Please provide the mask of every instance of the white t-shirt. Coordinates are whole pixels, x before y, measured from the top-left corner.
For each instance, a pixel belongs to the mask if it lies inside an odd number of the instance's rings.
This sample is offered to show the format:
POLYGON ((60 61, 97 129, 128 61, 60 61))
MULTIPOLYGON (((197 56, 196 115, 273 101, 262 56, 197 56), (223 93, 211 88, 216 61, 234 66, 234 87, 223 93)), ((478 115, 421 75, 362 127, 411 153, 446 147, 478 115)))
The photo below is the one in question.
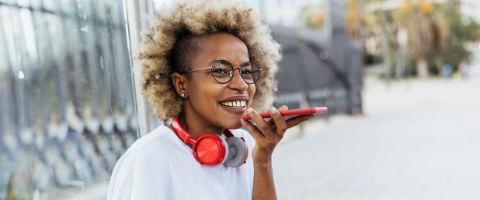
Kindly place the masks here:
POLYGON ((242 137, 246 140, 249 151, 247 162, 241 166, 236 168, 227 167, 223 165, 211 166, 202 165, 195 160, 191 148, 182 142, 171 129, 165 126, 161 126, 150 133, 136 141, 121 157, 116 164, 111 177, 108 194, 108 200, 185 200, 193 199, 198 200, 231 200, 233 199, 250 200, 252 195, 253 179, 253 163, 251 154, 254 144, 254 140, 249 133, 241 129, 232 130, 233 134, 238 137, 242 137))

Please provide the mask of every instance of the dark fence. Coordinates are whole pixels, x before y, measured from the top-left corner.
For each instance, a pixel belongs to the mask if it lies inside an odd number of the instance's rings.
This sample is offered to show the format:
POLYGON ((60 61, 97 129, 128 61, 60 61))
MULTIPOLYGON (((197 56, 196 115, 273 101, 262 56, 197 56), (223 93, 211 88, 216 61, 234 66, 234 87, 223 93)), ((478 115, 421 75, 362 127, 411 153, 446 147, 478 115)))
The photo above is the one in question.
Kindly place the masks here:
POLYGON ((283 58, 279 64, 278 81, 278 85, 275 104, 279 106, 284 104, 292 108, 310 106, 329 106, 329 114, 342 113, 353 114, 362 112, 362 101, 361 92, 363 84, 362 62, 362 49, 357 43, 349 39, 346 33, 341 31, 334 32, 329 47, 325 47, 315 38, 303 36, 307 34, 300 34, 293 30, 281 27, 273 27, 273 38, 282 45, 283 53, 283 58))

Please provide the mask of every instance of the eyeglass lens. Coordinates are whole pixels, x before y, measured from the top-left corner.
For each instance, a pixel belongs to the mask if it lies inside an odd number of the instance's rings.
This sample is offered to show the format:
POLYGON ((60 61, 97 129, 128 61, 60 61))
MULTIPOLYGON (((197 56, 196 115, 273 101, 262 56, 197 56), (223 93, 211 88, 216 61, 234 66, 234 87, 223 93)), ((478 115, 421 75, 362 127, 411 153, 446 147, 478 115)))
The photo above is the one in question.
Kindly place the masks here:
MULTIPOLYGON (((233 77, 234 73, 234 65, 229 62, 224 60, 220 60, 214 62, 211 69, 213 77, 219 82, 222 83, 226 83, 230 82, 233 77)), ((258 80, 260 72, 258 65, 254 63, 245 63, 239 67, 240 74, 246 83, 251 84, 258 80)))

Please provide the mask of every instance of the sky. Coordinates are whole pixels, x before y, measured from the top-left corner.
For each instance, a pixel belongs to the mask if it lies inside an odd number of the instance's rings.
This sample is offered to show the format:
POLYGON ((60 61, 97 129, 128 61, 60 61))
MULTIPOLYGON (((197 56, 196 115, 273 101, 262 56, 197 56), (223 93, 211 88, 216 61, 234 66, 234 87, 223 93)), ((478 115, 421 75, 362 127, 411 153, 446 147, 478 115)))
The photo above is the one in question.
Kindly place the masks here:
POLYGON ((478 12, 480 8, 480 1, 476 0, 463 0, 463 3, 462 10, 464 14, 470 16, 479 21, 480 21, 480 12, 478 12))

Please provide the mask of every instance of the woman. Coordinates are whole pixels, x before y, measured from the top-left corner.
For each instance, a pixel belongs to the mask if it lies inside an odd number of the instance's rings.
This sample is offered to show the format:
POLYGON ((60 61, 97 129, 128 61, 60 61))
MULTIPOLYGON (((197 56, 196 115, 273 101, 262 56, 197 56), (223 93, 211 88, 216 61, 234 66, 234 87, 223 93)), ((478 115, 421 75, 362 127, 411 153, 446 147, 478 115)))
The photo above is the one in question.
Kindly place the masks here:
MULTIPOLYGON (((276 63, 279 59, 279 45, 273 41, 266 27, 260 23, 260 19, 252 10, 241 2, 216 2, 212 4, 197 1, 186 4, 180 4, 170 13, 159 15, 145 38, 144 48, 138 57, 143 64, 143 87, 144 93, 158 117, 162 119, 173 119, 172 124, 160 127, 136 141, 118 161, 112 175, 108 199, 276 199, 272 170, 272 152, 287 129, 309 119, 312 115, 298 116, 285 121, 274 107, 269 109, 273 119, 267 120, 260 117, 257 110, 262 110, 271 103, 276 63), (253 118, 248 122, 240 118, 245 112, 253 118), (248 131, 240 129, 243 125, 248 131)), ((284 106, 278 110, 288 109, 284 106)))

